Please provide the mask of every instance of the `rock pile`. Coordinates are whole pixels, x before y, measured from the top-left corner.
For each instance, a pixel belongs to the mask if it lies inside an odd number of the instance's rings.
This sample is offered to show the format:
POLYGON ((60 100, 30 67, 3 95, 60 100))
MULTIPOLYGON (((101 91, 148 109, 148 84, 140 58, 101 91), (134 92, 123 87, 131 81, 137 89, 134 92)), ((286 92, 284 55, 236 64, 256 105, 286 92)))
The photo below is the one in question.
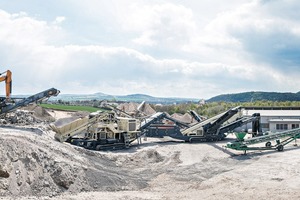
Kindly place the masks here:
POLYGON ((34 196, 38 197, 47 196, 52 197, 66 192, 74 194, 85 191, 107 191, 130 190, 138 190, 147 186, 147 181, 139 178, 139 174, 128 170, 120 168, 116 165, 115 161, 108 156, 80 148, 75 148, 72 146, 57 142, 44 136, 45 134, 40 135, 32 134, 28 131, 5 129, 1 129, 0 140, 0 199, 4 196, 12 196, 16 197, 23 196, 34 196))
POLYGON ((171 115, 171 117, 180 121, 188 124, 196 122, 196 121, 190 114, 186 113, 184 115, 177 113, 175 113, 171 115))
POLYGON ((128 103, 126 103, 120 104, 117 108, 129 114, 133 115, 140 114, 146 116, 152 115, 157 112, 150 106, 150 105, 146 103, 142 106, 140 111, 138 111, 138 108, 140 104, 132 102, 128 103))
POLYGON ((23 108, 23 110, 27 110, 33 113, 33 115, 36 119, 37 120, 47 122, 52 122, 56 120, 49 114, 47 110, 40 106, 36 104, 32 104, 30 105, 29 105, 23 108))
POLYGON ((12 112, 10 112, 4 115, 3 116, 0 120, 0 124, 7 124, 26 125, 30 125, 39 123, 44 122, 50 122, 54 121, 54 118, 43 108, 37 105, 32 105, 25 107, 21 110, 17 110, 12 112))
POLYGON ((40 122, 42 122, 41 121, 35 118, 33 114, 33 112, 22 110, 16 110, 16 111, 9 113, 7 113, 1 120, 0 118, 0 123, 3 124, 10 124, 27 125, 34 124, 40 122))

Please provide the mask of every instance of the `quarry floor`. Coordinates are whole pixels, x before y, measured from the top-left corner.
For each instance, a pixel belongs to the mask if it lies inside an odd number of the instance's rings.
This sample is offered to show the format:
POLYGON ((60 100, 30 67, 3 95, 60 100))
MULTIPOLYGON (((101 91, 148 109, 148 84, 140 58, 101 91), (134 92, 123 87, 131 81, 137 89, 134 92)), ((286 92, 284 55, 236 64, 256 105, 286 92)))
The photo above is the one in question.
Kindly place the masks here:
MULTIPOLYGON (((245 155, 241 152, 224 148, 227 142, 232 141, 234 137, 230 135, 226 140, 214 143, 186 143, 173 141, 169 138, 159 139, 148 138, 139 145, 135 144, 129 149, 107 152, 101 152, 91 151, 65 143, 61 143, 54 140, 54 132, 49 128, 47 122, 34 125, 18 126, 0 126, 0 199, 51 199, 55 200, 72 199, 131 199, 135 200, 158 199, 273 199, 300 199, 300 177, 299 160, 300 148, 292 143, 285 147, 284 152, 270 151, 250 151, 245 155)), ((57 119, 72 115, 72 113, 51 110, 50 114, 57 119)))

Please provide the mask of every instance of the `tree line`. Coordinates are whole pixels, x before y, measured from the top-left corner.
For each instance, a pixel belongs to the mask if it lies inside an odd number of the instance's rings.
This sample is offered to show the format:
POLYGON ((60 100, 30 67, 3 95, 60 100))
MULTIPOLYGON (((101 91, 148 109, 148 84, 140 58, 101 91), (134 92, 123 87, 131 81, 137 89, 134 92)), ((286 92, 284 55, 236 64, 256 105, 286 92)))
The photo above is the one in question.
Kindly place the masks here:
POLYGON ((227 110, 231 108, 239 106, 246 107, 300 107, 300 101, 286 101, 282 102, 274 101, 267 101, 263 100, 265 101, 245 102, 241 103, 225 102, 217 102, 207 103, 202 105, 193 103, 182 104, 170 105, 150 105, 158 112, 166 112, 170 114, 171 115, 175 113, 179 113, 182 114, 186 113, 192 110, 196 111, 199 115, 204 116, 209 118, 227 110))

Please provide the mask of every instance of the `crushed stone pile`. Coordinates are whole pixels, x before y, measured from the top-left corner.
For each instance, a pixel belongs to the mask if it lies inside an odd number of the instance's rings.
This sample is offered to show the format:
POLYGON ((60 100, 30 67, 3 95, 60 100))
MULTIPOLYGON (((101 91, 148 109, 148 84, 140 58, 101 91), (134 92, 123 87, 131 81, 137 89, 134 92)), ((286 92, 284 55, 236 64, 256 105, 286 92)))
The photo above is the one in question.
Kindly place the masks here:
POLYGON ((196 121, 190 114, 186 113, 184 115, 177 113, 175 113, 170 116, 175 119, 188 124, 196 122, 196 121))
POLYGON ((38 197, 47 196, 52 197, 64 193, 74 194, 86 191, 108 191, 131 190, 138 190, 147 186, 147 182, 139 177, 137 173, 128 171, 118 167, 113 159, 108 156, 81 148, 57 142, 52 139, 28 131, 4 129, 1 129, 0 140, 0 196, 12 196, 16 197, 21 196, 33 196, 38 197))
POLYGON ((51 122, 55 121, 54 117, 51 116, 46 109, 36 104, 31 104, 23 108, 23 110, 27 110, 33 113, 33 116, 38 120, 46 122, 51 122))
MULTIPOLYGON (((117 106, 117 108, 127 113, 131 114, 134 113, 132 114, 138 113, 138 107, 140 104, 132 102, 128 103, 124 103, 117 106)), ((148 104, 146 103, 141 107, 141 111, 144 115, 149 116, 147 115, 152 115, 157 112, 148 104)))
POLYGON ((124 103, 117 106, 117 108, 125 112, 136 112, 137 110, 138 104, 136 103, 131 102, 129 103, 124 103))
POLYGON ((28 111, 24 110, 16 110, 16 111, 8 113, 2 118, 0 119, 0 123, 4 125, 9 124, 25 125, 29 125, 42 122, 41 120, 35 117, 33 112, 28 111))
POLYGON ((55 122, 55 118, 50 115, 47 110, 38 105, 34 104, 32 104, 17 110, 7 113, 6 114, 1 116, 0 120, 0 124, 5 125, 11 125, 9 124, 16 125, 31 125, 41 123, 55 122))

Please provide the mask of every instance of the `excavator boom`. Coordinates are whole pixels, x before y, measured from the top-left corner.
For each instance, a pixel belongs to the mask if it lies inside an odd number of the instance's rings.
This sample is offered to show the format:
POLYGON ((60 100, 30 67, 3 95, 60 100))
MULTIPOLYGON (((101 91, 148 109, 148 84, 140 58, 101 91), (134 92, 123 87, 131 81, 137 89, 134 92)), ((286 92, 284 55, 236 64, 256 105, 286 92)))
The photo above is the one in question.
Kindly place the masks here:
POLYGON ((9 70, 6 71, 2 73, 0 73, 0 82, 5 81, 6 95, 6 100, 9 101, 10 99, 12 81, 12 72, 9 70), (3 74, 7 74, 3 76, 2 76, 3 74))

